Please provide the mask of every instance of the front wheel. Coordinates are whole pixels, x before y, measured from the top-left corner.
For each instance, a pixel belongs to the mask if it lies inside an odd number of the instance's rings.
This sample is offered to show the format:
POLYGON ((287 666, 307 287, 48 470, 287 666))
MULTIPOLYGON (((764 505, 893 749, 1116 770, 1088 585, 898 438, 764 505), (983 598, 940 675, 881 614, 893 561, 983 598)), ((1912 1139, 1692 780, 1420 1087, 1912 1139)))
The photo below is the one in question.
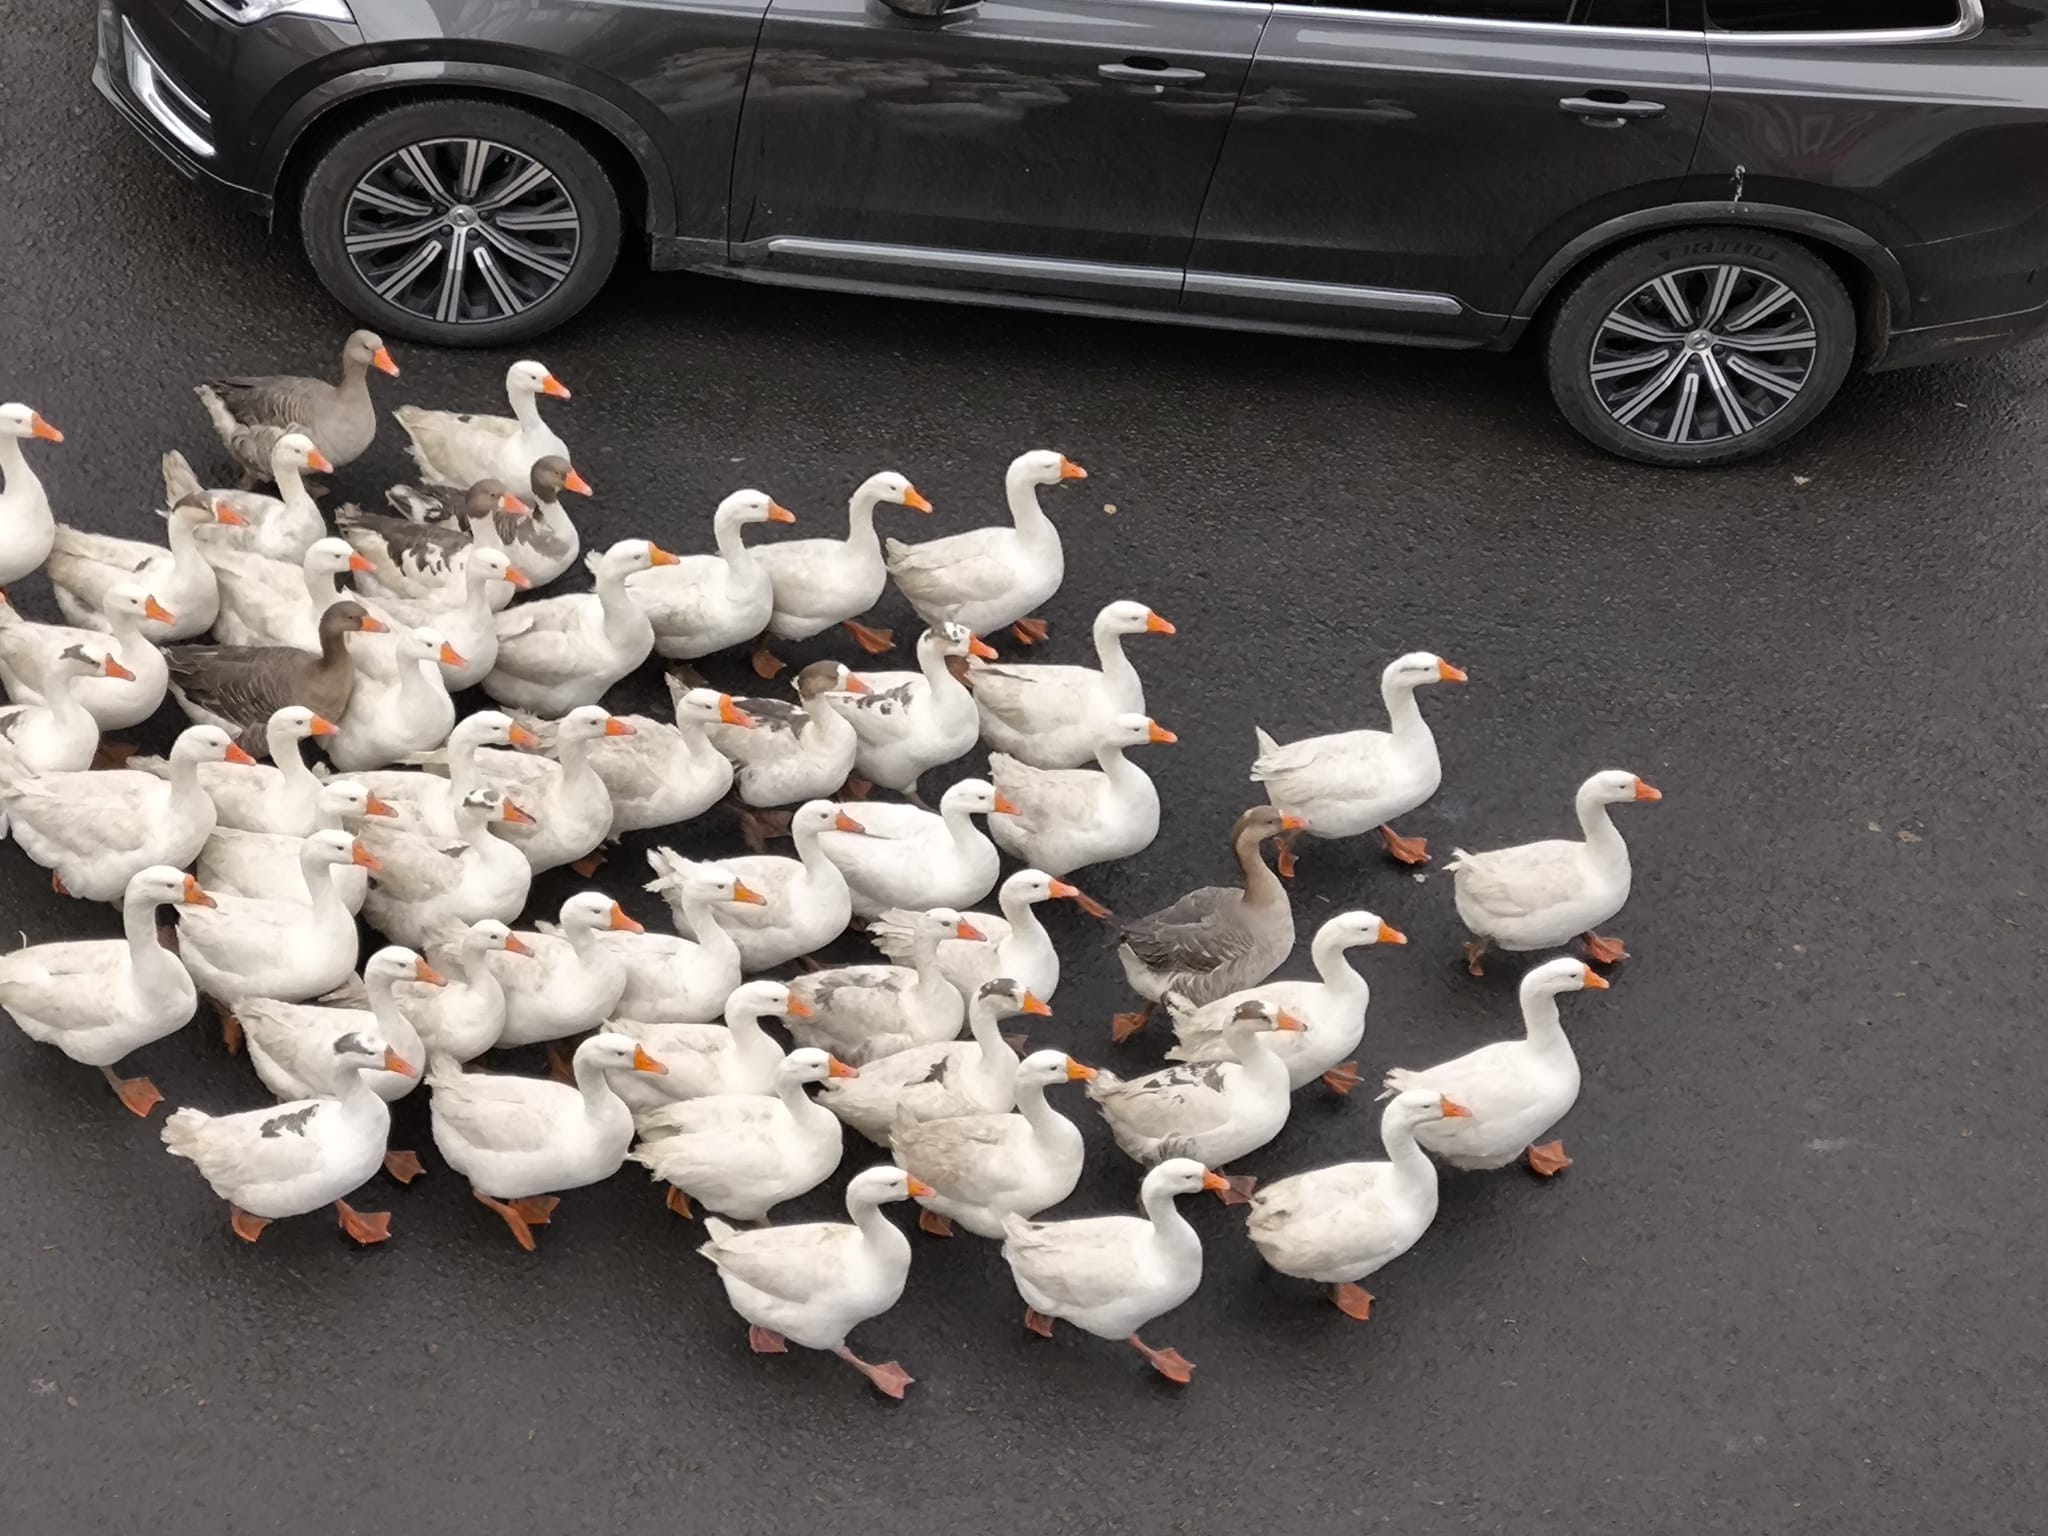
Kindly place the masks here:
POLYGON ((1545 361, 1553 394, 1563 414, 1585 437, 1614 453, 1654 465, 1696 467, 1735 462, 1777 447, 1802 430, 1835 396, 1853 359, 1858 335, 1854 307, 1839 277, 1799 242, 1760 232, 1700 228, 1661 234, 1612 254, 1578 281, 1560 303, 1549 331, 1545 361))
POLYGON ((446 98, 406 103, 380 112, 340 136, 313 167, 300 197, 300 231, 310 261, 328 290, 361 321, 385 335, 447 346, 486 347, 514 344, 549 331, 578 313, 599 291, 615 264, 621 237, 620 197, 596 158, 573 135, 546 119, 498 101, 446 98))

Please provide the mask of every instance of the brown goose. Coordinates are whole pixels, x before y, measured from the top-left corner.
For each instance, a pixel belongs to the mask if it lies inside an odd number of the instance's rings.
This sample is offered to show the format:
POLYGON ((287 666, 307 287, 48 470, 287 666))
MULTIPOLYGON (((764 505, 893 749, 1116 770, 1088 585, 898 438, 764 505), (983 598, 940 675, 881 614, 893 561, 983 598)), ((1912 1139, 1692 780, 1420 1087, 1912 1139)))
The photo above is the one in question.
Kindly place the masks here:
POLYGON ((178 645, 164 648, 171 691, 191 720, 225 728, 246 751, 259 758, 269 755, 266 728, 273 711, 298 704, 331 721, 344 715, 355 683, 355 667, 345 639, 352 633, 382 632, 388 627, 353 600, 343 600, 327 608, 320 618, 318 653, 287 646, 178 645))
MULTIPOLYGON (((441 515, 427 520, 368 511, 349 503, 335 513, 337 525, 352 548, 374 565, 373 586, 396 597, 419 599, 438 594, 448 581, 457 555, 473 543, 490 548, 504 547, 503 528, 529 518, 532 509, 498 479, 484 479, 459 492, 443 487, 427 488, 434 492, 449 491, 451 500, 442 504, 441 515)), ((396 486, 386 493, 388 498, 419 490, 413 486, 396 486)))
POLYGON ((1170 991, 1184 995, 1195 1007, 1265 980, 1289 954, 1294 944, 1294 920, 1286 888, 1265 862, 1260 844, 1284 832, 1307 829, 1305 821, 1269 806, 1256 806, 1239 816, 1232 834, 1233 849, 1243 872, 1243 887, 1204 887, 1149 916, 1118 922, 1123 938, 1118 953, 1131 986, 1150 1001, 1143 1010, 1116 1015, 1113 1036, 1120 1043, 1143 1028, 1158 1002, 1170 991))
MULTIPOLYGON (((528 474, 531 516, 524 517, 498 512, 492 516, 497 546, 504 548, 536 587, 550 583, 573 565, 580 551, 580 536, 560 500, 565 492, 591 496, 594 489, 566 458, 551 454, 535 460, 528 474)), ((426 483, 394 486, 385 495, 393 511, 414 522, 438 525, 457 524, 476 534, 478 543, 491 543, 464 504, 468 492, 451 485, 426 483)), ((501 609, 510 601, 510 589, 492 592, 492 608, 501 609)))
POLYGON ((365 329, 350 334, 342 351, 340 383, 290 375, 223 378, 194 386, 226 450, 253 484, 269 481, 273 451, 278 437, 293 429, 304 432, 335 466, 345 466, 366 451, 375 435, 376 417, 367 386, 367 372, 372 366, 395 377, 399 371, 380 337, 365 329))

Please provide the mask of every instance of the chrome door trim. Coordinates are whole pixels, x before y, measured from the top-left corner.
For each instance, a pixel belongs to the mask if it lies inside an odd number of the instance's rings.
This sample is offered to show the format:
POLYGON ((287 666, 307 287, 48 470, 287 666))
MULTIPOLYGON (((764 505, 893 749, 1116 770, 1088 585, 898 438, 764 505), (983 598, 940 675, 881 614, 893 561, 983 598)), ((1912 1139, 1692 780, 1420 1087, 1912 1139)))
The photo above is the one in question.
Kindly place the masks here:
POLYGON ((1465 312, 1465 306, 1454 297, 1445 294, 1296 280, 1255 277, 1204 271, 1188 271, 1184 291, 1188 295, 1253 299, 1377 311, 1455 316, 1465 312))
MULTIPOLYGON (((1078 260, 975 252, 962 250, 776 235, 765 242, 765 251, 770 260, 777 256, 871 266, 933 270, 993 278, 1023 278, 1110 285, 1156 292, 1178 291, 1184 274, 1178 269, 1136 266, 1078 260)), ((741 245, 737 252, 743 255, 750 247, 741 245)))

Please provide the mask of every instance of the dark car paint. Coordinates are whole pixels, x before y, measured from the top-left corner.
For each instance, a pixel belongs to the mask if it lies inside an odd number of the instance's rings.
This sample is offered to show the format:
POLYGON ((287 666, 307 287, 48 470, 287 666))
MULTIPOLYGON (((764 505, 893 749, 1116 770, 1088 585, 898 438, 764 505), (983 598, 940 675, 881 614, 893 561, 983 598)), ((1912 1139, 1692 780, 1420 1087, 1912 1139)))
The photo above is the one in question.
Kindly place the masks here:
POLYGON ((1559 280, 1617 240, 1693 222, 1787 229, 1832 246, 1872 274, 1880 300, 1871 319, 1887 364, 2003 344, 2048 320, 2039 270, 2048 222, 2048 16, 2026 0, 1985 0, 1986 28, 1974 38, 1886 44, 1483 24, 1212 0, 975 0, 932 18, 905 17, 875 0, 354 0, 359 28, 283 14, 251 28, 226 25, 202 0, 101 0, 101 90, 180 167, 267 208, 311 130, 334 108, 418 90, 487 90, 544 103, 602 128, 646 178, 641 211, 654 262, 744 278, 1449 345, 1511 345, 1559 280), (195 85, 214 114, 215 157, 187 156, 134 108, 119 81, 117 15, 128 15, 170 73, 195 85), (1662 103, 1661 117, 1612 126, 1565 114, 1557 101, 1591 91, 1662 103), (1106 81, 1098 66, 1125 62, 1200 70, 1200 82, 1106 81))

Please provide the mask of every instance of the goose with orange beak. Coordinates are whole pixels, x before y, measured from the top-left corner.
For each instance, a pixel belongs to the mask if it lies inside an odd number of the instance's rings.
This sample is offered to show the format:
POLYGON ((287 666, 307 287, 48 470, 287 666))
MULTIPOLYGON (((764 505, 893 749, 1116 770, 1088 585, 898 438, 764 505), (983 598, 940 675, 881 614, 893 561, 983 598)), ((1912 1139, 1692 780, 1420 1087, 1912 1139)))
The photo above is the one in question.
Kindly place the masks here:
MULTIPOLYGON (((739 696, 732 701, 734 718, 706 724, 706 738, 732 765, 743 838, 752 852, 764 852, 769 839, 788 834, 789 813, 774 808, 835 796, 852 775, 858 740, 841 701, 870 692, 869 685, 838 661, 821 660, 802 667, 792 680, 797 702, 761 696, 739 696)), ((670 691, 679 700, 690 687, 687 668, 669 674, 670 691)))
POLYGON ((44 675, 43 702, 0 707, 0 776, 16 777, 22 774, 78 771, 90 767, 100 744, 100 726, 79 697, 79 684, 88 679, 133 680, 133 673, 118 660, 103 634, 65 647, 50 660, 44 675))
POLYGON ((345 773, 378 769, 439 747, 446 741, 457 717, 446 676, 464 665, 466 659, 436 627, 409 627, 391 636, 390 656, 360 669, 341 732, 321 741, 336 769, 345 773))
POLYGON ((860 779, 894 790, 922 805, 916 786, 923 772, 973 751, 980 730, 972 696, 962 679, 966 657, 993 657, 995 652, 964 626, 946 622, 927 630, 916 643, 917 671, 860 672, 860 687, 835 694, 832 699, 853 726, 857 737, 855 770, 860 779))
POLYGON ((1538 965, 1524 975, 1518 989, 1525 1030, 1523 1039, 1493 1043, 1424 1070, 1392 1069, 1383 1082, 1389 1095, 1424 1089, 1445 1095, 1470 1113, 1416 1126, 1416 1136, 1422 1147, 1456 1168, 1497 1169, 1525 1155, 1531 1171, 1549 1178, 1572 1164, 1559 1140, 1539 1145, 1534 1140, 1560 1121, 1576 1101, 1581 1073, 1559 1018, 1558 996, 1585 989, 1606 990, 1610 984, 1581 960, 1565 958, 1538 965))
POLYGON ((475 762, 479 750, 492 745, 534 750, 541 746, 536 732, 499 711, 483 710, 463 716, 448 735, 445 749, 434 756, 439 772, 418 768, 393 768, 350 775, 395 809, 397 825, 447 837, 456 832, 455 807, 464 796, 485 787, 475 762))
POLYGON ((1016 1071, 1014 1112, 970 1114, 901 1124, 891 1134, 893 1160, 932 1188, 932 1194, 917 1197, 923 1207, 919 1227, 934 1236, 951 1237, 955 1221, 981 1237, 1002 1238, 1007 1216, 1031 1217, 1069 1197, 1079 1179, 1085 1149, 1079 1129, 1047 1101, 1046 1090, 1060 1083, 1090 1081, 1095 1071, 1056 1050, 1039 1050, 1024 1058, 1016 1071))
POLYGON ((803 641, 838 625, 869 655, 886 653, 893 645, 893 633, 856 622, 880 600, 888 577, 874 523, 875 510, 885 502, 925 514, 933 512, 932 503, 898 472, 884 471, 870 476, 856 489, 849 503, 846 539, 817 538, 781 541, 763 546, 756 556, 770 576, 773 593, 772 615, 753 652, 752 664, 758 676, 773 677, 786 665, 768 649, 768 638, 803 641))
POLYGON ((43 565, 51 553, 56 527, 45 489, 22 450, 22 441, 32 439, 61 444, 64 435, 32 408, 18 402, 0 403, 0 586, 10 586, 43 565))
POLYGON ((1160 810, 1157 791, 1148 775, 1124 756, 1129 747, 1177 742, 1175 734, 1141 713, 1108 716, 1096 729, 1093 746, 1097 768, 1040 768, 1001 752, 990 753, 990 774, 1001 795, 1016 808, 1012 815, 991 820, 990 833, 999 846, 1017 859, 1060 876, 1089 865, 1127 858, 1150 846, 1158 833, 1160 810))
POLYGON ((974 819, 985 815, 993 822, 1016 813, 1016 806, 985 780, 969 778, 948 787, 936 812, 894 802, 866 801, 854 806, 862 831, 828 830, 819 846, 847 878, 855 917, 873 918, 890 909, 915 905, 970 906, 993 890, 999 869, 998 849, 974 819))
POLYGON ((1009 626, 1019 641, 1028 645, 1045 640, 1046 624, 1029 616, 1057 592, 1065 574, 1060 534, 1039 503, 1038 488, 1086 478, 1086 470, 1057 451, 1041 449, 1019 455, 1007 469, 1004 482, 1012 524, 975 530, 917 544, 887 540, 886 564, 891 577, 928 626, 952 622, 982 634, 1009 626))
MULTIPOLYGON (((302 837, 217 826, 198 853, 194 870, 209 889, 248 895, 295 898, 305 891, 297 860, 302 837)), ((337 777, 321 783, 316 796, 315 828, 345 831, 360 838, 367 825, 389 821, 393 808, 376 799, 361 783, 337 777)), ((359 914, 367 896, 369 870, 359 864, 335 869, 330 877, 345 907, 359 914)), ((213 727, 191 727, 195 730, 214 731, 213 727)))
MULTIPOLYGON (((977 934, 940 937, 936 958, 940 971, 964 998, 986 982, 1002 975, 1018 981, 1042 999, 1050 1000, 1058 988, 1061 972, 1060 957, 1035 908, 1050 900, 1070 900, 1095 919, 1108 920, 1110 911, 1073 885, 1035 868, 1017 871, 1004 880, 998 894, 999 912, 971 911, 961 915, 977 934)), ((888 911, 868 926, 878 949, 899 964, 913 963, 917 913, 907 908, 888 911)))
MULTIPOLYGON (((536 922, 533 932, 519 934, 532 954, 494 953, 487 956, 506 994, 507 1019, 499 1041, 502 1047, 556 1043, 605 1023, 615 1012, 626 981, 626 968, 604 936, 610 932, 642 933, 644 927, 604 892, 586 891, 568 898, 559 910, 559 923, 536 922)), ((565 1052, 550 1049, 559 1076, 569 1061, 565 1052)))
POLYGON ((569 400, 571 391, 540 361, 527 359, 512 363, 505 376, 505 392, 513 413, 510 417, 476 413, 430 410, 412 405, 399 406, 392 415, 409 439, 411 455, 428 482, 464 486, 486 479, 499 479, 515 489, 527 483, 532 464, 546 456, 574 459, 565 443, 539 416, 537 397, 569 400))
POLYGON ((207 561, 214 567, 221 605, 212 632, 223 643, 242 645, 292 645, 309 650, 318 647, 317 618, 328 607, 355 593, 337 586, 336 577, 369 573, 372 564, 340 537, 324 537, 311 544, 300 561, 276 560, 215 541, 202 545, 207 561))
POLYGON ((982 736, 991 748, 1039 769, 1080 768, 1093 759, 1103 732, 1118 716, 1146 713, 1143 683, 1123 649, 1123 638, 1132 635, 1174 635, 1176 626, 1142 603, 1123 599, 1105 606, 1096 617, 1093 633, 1099 667, 1035 663, 971 663, 971 686, 981 719, 982 736))
POLYGON ((271 1221, 308 1213, 332 1203, 345 1233, 362 1246, 389 1238, 389 1214, 356 1211, 345 1198, 385 1166, 390 1120, 389 1106, 364 1081, 370 1072, 418 1073, 419 1065, 404 1058, 368 1026, 346 1033, 333 1042, 320 1095, 232 1115, 213 1116, 189 1107, 170 1114, 160 1135, 170 1154, 191 1160, 216 1194, 230 1205, 232 1231, 253 1244, 271 1221))
POLYGON ((1015 1106, 1020 1062, 1015 1043, 1000 1030, 1003 1020, 1014 1017, 1044 1018, 1052 1009, 1012 979, 998 978, 983 985, 967 1005, 971 1038, 916 1046, 867 1062, 857 1078, 827 1084, 818 1100, 858 1133, 885 1149, 898 1126, 962 1115, 1006 1112, 1015 1106))
POLYGON ((51 662, 68 646, 106 647, 131 675, 127 680, 87 674, 74 682, 75 696, 104 732, 127 729, 149 718, 161 707, 167 687, 167 670, 162 655, 147 633, 149 625, 174 618, 146 589, 133 583, 119 583, 107 592, 104 630, 32 622, 22 617, 0 593, 0 684, 15 704, 44 703, 42 684, 51 662))
MULTIPOLYGON (((334 513, 342 536, 367 561, 368 571, 358 588, 377 596, 431 601, 444 590, 466 552, 476 548, 499 549, 537 585, 540 578, 524 569, 525 550, 513 550, 509 536, 531 522, 536 513, 532 503, 501 480, 485 478, 467 487, 398 485, 387 488, 386 500, 396 513, 375 513, 349 503, 334 513)), ((491 587, 487 604, 495 611, 508 603, 516 588, 507 581, 491 587)))
POLYGON ((57 605, 67 623, 86 630, 107 631, 110 595, 117 586, 141 586, 170 617, 147 619, 142 632, 156 645, 204 634, 218 615, 217 579, 202 550, 199 528, 234 525, 237 514, 198 495, 175 503, 167 514, 166 544, 120 538, 58 525, 46 569, 57 605))
POLYGON ((437 948, 438 963, 444 973, 439 983, 400 979, 393 989, 399 1008, 423 1040, 429 1057, 449 1055, 460 1061, 472 1060, 496 1045, 506 1015, 503 993, 485 958, 491 952, 525 953, 525 945, 504 922, 486 918, 469 925, 456 941, 437 948))
POLYGON ((1096 1337, 1129 1343, 1154 1370, 1179 1385, 1191 1382, 1194 1365, 1173 1349, 1156 1349, 1143 1341, 1138 1330, 1191 1298, 1202 1279, 1203 1257, 1199 1236, 1178 1209, 1177 1198, 1219 1188, 1226 1182, 1195 1158, 1174 1156, 1148 1172, 1139 1193, 1143 1217, 1120 1215, 1038 1223, 1014 1215, 1005 1221, 1003 1255, 1026 1306, 1024 1325, 1040 1337, 1053 1338, 1055 1319, 1063 1319, 1096 1337))
POLYGON ((636 728, 598 705, 581 705, 543 729, 542 740, 554 756, 494 747, 477 750, 474 761, 480 784, 508 794, 533 816, 532 822, 507 829, 507 839, 526 854, 536 874, 567 864, 588 879, 599 860, 586 858, 609 836, 613 813, 610 792, 593 759, 593 748, 601 741, 632 738, 636 728))
MULTIPOLYGON (((321 779, 305 763, 305 742, 332 737, 337 728, 331 720, 302 705, 290 704, 274 710, 264 726, 263 747, 269 762, 259 762, 243 747, 217 758, 205 757, 196 764, 195 777, 215 808, 219 827, 285 836, 293 842, 283 861, 289 872, 285 885, 287 893, 296 893, 297 841, 312 831, 336 824, 320 818, 321 779)), ((171 778, 175 759, 139 756, 130 759, 129 768, 171 778)))
POLYGON ((328 534, 326 522, 304 480, 306 473, 329 474, 335 466, 306 433, 288 430, 276 437, 268 452, 269 476, 278 487, 276 497, 252 489, 204 488, 180 453, 166 453, 163 463, 166 494, 171 503, 197 498, 234 513, 239 522, 228 523, 228 531, 213 536, 220 544, 297 565, 311 545, 328 534))
MULTIPOLYGON (((851 894, 845 877, 820 844, 826 831, 861 834, 864 825, 831 801, 815 800, 805 803, 792 815, 791 830, 796 858, 760 854, 726 859, 719 862, 762 900, 719 910, 718 921, 731 933, 747 972, 766 970, 805 956, 838 938, 851 920, 851 894)), ((664 894, 679 932, 702 939, 702 928, 683 896, 684 882, 693 864, 665 845, 649 851, 647 857, 656 877, 644 888, 664 894)))
POLYGON ((567 1083, 506 1074, 466 1073, 452 1056, 437 1053, 427 1075, 434 1142, 442 1157, 471 1183, 474 1198, 500 1216, 522 1249, 535 1251, 534 1227, 548 1225, 560 1192, 583 1188, 611 1177, 622 1165, 633 1139, 633 1118, 616 1086, 633 1075, 664 1075, 668 1067, 626 1036, 603 1030, 576 1047, 567 1083))
POLYGON ((371 369, 395 377, 400 371, 380 336, 366 329, 351 333, 342 347, 339 382, 294 375, 249 376, 215 379, 196 386, 194 390, 223 445, 253 485, 269 475, 276 440, 294 427, 308 434, 335 468, 346 466, 362 456, 374 438, 378 416, 367 385, 371 369))
POLYGON ((1418 1128, 1472 1117, 1469 1108, 1434 1088, 1407 1090, 1394 1095, 1381 1115, 1380 1134, 1388 1159, 1341 1163, 1267 1183, 1254 1194, 1246 1232, 1269 1266, 1283 1274, 1324 1284, 1331 1301, 1350 1318, 1366 1321, 1374 1298, 1357 1283, 1411 1249, 1432 1223, 1439 1203, 1436 1167, 1418 1146, 1418 1128))
POLYGON ((612 816, 604 840, 614 843, 630 832, 665 827, 693 820, 727 796, 734 778, 732 763, 712 745, 707 733, 715 727, 745 732, 749 718, 730 696, 705 687, 675 691, 672 679, 673 723, 639 714, 615 717, 626 730, 609 729, 589 744, 589 760, 607 792, 612 816))
POLYGON ((686 914, 697 939, 670 933, 608 929, 598 935, 625 967, 626 981, 614 1010, 615 1017, 651 1023, 683 1022, 704 1025, 723 1018, 726 1004, 742 980, 741 951, 726 925, 730 916, 764 907, 767 900, 722 864, 680 861, 672 885, 662 892, 686 914))
POLYGON ((756 1354, 784 1353, 789 1343, 831 1352, 855 1368, 886 1396, 900 1400, 913 1379, 894 1360, 875 1365, 856 1356, 846 1342, 852 1328, 891 1309, 904 1291, 911 1255, 909 1240, 879 1209, 886 1203, 931 1194, 930 1188, 902 1170, 885 1165, 861 1171, 848 1182, 845 1204, 851 1223, 821 1222, 740 1231, 714 1216, 705 1220, 709 1239, 697 1251, 717 1267, 731 1306, 749 1325, 749 1345, 756 1354))
POLYGON ((800 1020, 808 1011, 784 982, 757 980, 738 985, 724 1003, 722 1022, 649 1021, 633 1018, 623 1010, 607 1027, 633 1038, 670 1068, 665 1075, 620 1086, 620 1093, 637 1117, 669 1104, 721 1094, 773 1095, 785 1050, 762 1026, 765 1019, 800 1020))
POLYGON ((857 1067, 918 1047, 954 1042, 966 1011, 961 991, 949 980, 938 956, 945 943, 986 944, 985 936, 970 920, 951 908, 937 907, 925 911, 891 914, 908 928, 908 964, 844 966, 804 973, 790 982, 791 993, 806 1004, 809 1012, 789 1025, 791 1035, 800 1043, 827 1049, 857 1067))
MULTIPOLYGON (((397 1005, 393 989, 402 981, 438 988, 447 982, 423 957, 405 946, 390 945, 373 952, 362 966, 364 1008, 248 998, 237 1004, 236 1013, 250 1061, 265 1086, 280 1100, 316 1097, 336 1041, 349 1032, 371 1026, 410 1064, 425 1060, 425 1049, 415 1028, 397 1005)), ((421 1082, 417 1072, 376 1071, 365 1073, 365 1080, 378 1096, 391 1103, 411 1093, 421 1082)), ((418 1171, 409 1154, 397 1155, 400 1165, 418 1171)))
POLYGON ((365 918, 386 936, 424 951, 446 942, 451 929, 492 917, 504 923, 516 919, 526 903, 532 880, 531 864, 506 834, 531 822, 531 816, 515 801, 492 789, 477 789, 464 794, 456 803, 454 836, 405 825, 400 818, 370 818, 359 835, 384 866, 363 904, 365 918))
MULTIPOLYGON (((1438 655, 1418 651, 1393 660, 1382 673, 1381 691, 1392 729, 1385 731, 1367 729, 1306 738, 1282 746, 1262 728, 1255 728, 1258 751, 1249 777, 1265 786, 1272 805, 1305 819, 1308 835, 1320 838, 1352 837, 1376 829, 1390 857, 1414 866, 1428 862, 1426 841, 1399 835, 1389 823, 1423 805, 1438 789, 1442 773, 1434 738, 1417 705, 1415 689, 1438 683, 1465 683, 1468 674, 1438 655)), ((1299 831, 1284 837, 1277 857, 1281 875, 1291 877, 1295 862, 1293 850, 1299 831)))
POLYGON ((747 489, 728 494, 717 504, 712 521, 715 552, 679 558, 660 567, 634 573, 626 582, 627 590, 653 627, 655 652, 671 660, 693 660, 744 644, 761 634, 773 611, 773 589, 767 567, 743 538, 745 528, 763 523, 794 524, 796 516, 763 491, 747 489))
POLYGON ((1662 793, 1631 771, 1606 769, 1589 777, 1576 792, 1575 809, 1583 835, 1581 840, 1547 840, 1475 854, 1460 849, 1444 868, 1453 875, 1457 912, 1475 938, 1464 946, 1469 972, 1478 977, 1488 948, 1522 952, 1561 947, 1582 935, 1588 957, 1604 965, 1629 958, 1619 939, 1601 936, 1596 930, 1614 918, 1626 902, 1632 884, 1629 850, 1607 809, 1614 804, 1661 801, 1662 793))
POLYGON ((610 687, 644 662, 654 649, 655 629, 627 586, 630 576, 678 563, 676 556, 648 539, 625 539, 614 544, 596 560, 596 590, 522 603, 496 615, 496 663, 482 681, 485 692, 502 704, 557 719, 581 704, 595 704, 610 687))
POLYGON ((289 706, 304 706, 331 723, 343 718, 356 685, 356 666, 349 642, 356 636, 387 633, 389 626, 352 599, 330 606, 319 618, 319 651, 309 652, 290 646, 178 645, 165 649, 171 691, 189 718, 231 730, 244 749, 258 756, 268 751, 266 727, 275 710, 289 706))

